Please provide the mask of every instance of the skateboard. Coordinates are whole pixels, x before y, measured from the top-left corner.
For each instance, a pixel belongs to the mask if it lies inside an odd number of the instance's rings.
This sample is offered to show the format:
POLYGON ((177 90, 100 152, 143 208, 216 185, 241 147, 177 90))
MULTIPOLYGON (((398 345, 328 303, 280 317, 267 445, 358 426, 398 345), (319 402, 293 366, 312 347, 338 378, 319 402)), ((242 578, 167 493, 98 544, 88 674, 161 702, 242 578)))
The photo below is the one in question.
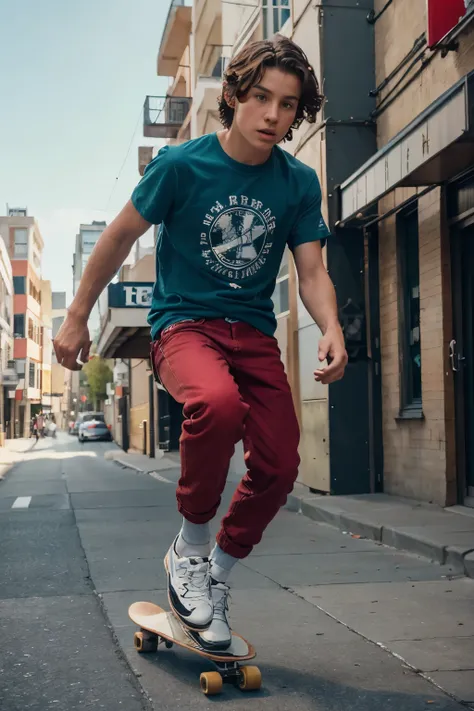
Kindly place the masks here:
POLYGON ((258 690, 261 686, 261 673, 257 666, 241 666, 240 662, 248 661, 256 656, 254 647, 238 634, 232 632, 232 641, 230 646, 227 650, 220 652, 211 652, 201 647, 198 642, 187 630, 173 613, 149 602, 135 602, 130 607, 128 613, 130 618, 140 629, 134 636, 134 646, 138 653, 156 653, 161 643, 168 649, 172 648, 174 644, 195 653, 213 662, 218 671, 204 672, 200 674, 200 686, 203 693, 209 696, 218 694, 222 691, 223 683, 231 683, 244 691, 258 690))

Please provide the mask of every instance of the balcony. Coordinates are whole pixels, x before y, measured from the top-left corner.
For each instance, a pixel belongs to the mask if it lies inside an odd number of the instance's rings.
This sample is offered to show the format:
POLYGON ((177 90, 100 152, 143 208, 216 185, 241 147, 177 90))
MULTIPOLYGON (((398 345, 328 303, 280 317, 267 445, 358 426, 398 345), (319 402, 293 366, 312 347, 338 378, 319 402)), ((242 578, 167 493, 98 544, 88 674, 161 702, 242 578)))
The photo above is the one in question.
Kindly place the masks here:
POLYGON ((196 127, 197 135, 200 135, 217 130, 219 121, 218 110, 218 100, 222 92, 222 87, 223 75, 229 59, 217 53, 210 56, 207 64, 209 68, 206 73, 199 75, 197 81, 195 89, 193 102, 196 119, 196 127))
POLYGON ((161 41, 158 55, 157 66, 157 74, 160 76, 175 76, 178 69, 181 58, 189 42, 192 29, 192 0, 171 0, 170 6, 161 41))
POLYGON ((192 99, 188 97, 159 97, 147 96, 144 105, 144 120, 143 135, 146 137, 166 139, 175 139, 188 114, 191 107, 192 99))

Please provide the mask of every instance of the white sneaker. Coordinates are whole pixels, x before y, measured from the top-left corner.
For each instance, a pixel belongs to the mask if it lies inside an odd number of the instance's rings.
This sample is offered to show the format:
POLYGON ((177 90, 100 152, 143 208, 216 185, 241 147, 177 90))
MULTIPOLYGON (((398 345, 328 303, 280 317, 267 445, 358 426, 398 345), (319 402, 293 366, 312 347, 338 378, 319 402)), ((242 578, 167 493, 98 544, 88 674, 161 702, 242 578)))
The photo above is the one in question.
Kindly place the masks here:
POLYGON ((230 647, 232 640, 232 634, 227 617, 229 593, 229 587, 223 583, 213 581, 211 585, 212 597, 214 608, 214 614, 210 625, 207 630, 200 632, 197 636, 200 643, 206 650, 224 651, 230 647))
POLYGON ((210 585, 209 562, 207 558, 197 557, 179 557, 175 550, 176 538, 166 556, 164 562, 168 577, 168 595, 170 604, 174 612, 186 627, 197 630, 203 630, 207 628, 213 619, 213 605, 210 585))

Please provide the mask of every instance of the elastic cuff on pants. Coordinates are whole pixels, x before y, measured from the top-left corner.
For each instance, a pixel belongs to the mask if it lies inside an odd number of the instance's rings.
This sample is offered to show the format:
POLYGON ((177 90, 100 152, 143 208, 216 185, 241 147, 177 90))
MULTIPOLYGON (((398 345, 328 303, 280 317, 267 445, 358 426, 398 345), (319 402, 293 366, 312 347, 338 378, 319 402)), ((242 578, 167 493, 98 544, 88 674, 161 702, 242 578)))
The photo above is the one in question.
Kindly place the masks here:
POLYGON ((236 558, 241 559, 246 558, 251 552, 254 546, 241 546, 232 541, 227 535, 224 531, 220 531, 216 538, 217 543, 222 550, 226 553, 236 558))
POLYGON ((178 500, 178 510, 181 515, 188 521, 195 524, 204 524, 209 522, 214 518, 217 509, 212 511, 201 514, 194 514, 186 510, 178 500))

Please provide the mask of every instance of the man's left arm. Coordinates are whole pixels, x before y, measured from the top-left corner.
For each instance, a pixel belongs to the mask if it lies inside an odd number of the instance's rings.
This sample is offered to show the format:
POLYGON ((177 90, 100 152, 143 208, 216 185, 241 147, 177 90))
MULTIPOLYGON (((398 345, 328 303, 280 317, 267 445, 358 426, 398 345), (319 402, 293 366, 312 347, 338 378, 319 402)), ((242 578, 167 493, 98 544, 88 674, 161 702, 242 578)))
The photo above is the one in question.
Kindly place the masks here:
POLYGON ((322 332, 323 336, 319 343, 318 356, 320 362, 327 360, 328 365, 324 368, 315 369, 314 373, 316 381, 327 384, 340 380, 343 376, 348 359, 345 347, 343 334, 339 321, 335 289, 324 264, 322 257, 322 250, 320 241, 311 241, 296 246, 293 251, 299 282, 299 292, 303 304, 322 332))

